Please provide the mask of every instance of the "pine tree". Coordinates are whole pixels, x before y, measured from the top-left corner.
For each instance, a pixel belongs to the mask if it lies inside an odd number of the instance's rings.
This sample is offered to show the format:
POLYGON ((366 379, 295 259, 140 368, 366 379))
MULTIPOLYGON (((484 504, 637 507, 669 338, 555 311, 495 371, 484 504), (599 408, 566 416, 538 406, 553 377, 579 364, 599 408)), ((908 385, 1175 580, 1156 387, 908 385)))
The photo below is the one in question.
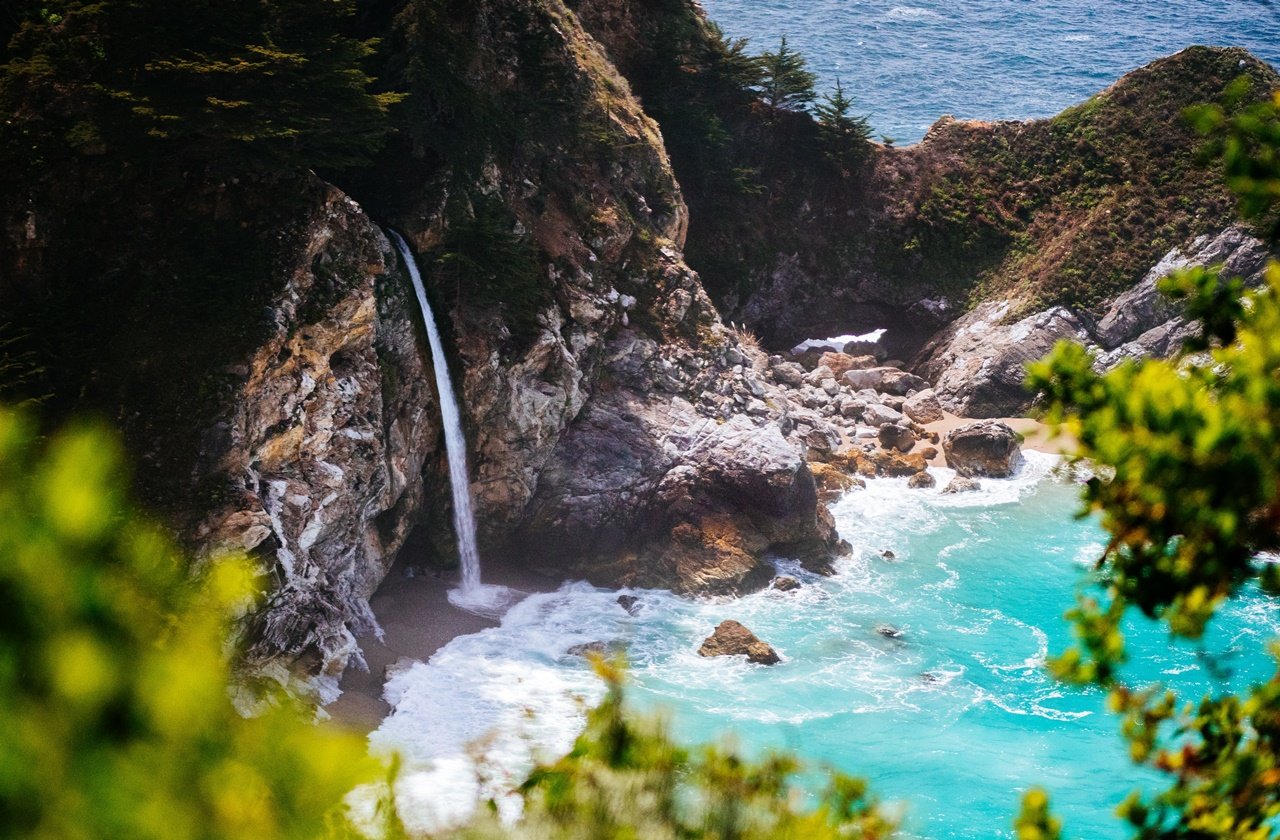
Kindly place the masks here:
POLYGON ((853 100, 845 95, 840 81, 837 76, 835 91, 825 95, 822 101, 813 108, 814 114, 818 120, 821 141, 826 155, 840 169, 847 170, 859 163, 866 155, 872 133, 867 117, 852 115, 853 100))
POLYGON ((346 36, 355 0, 248 2, 232 0, 168 3, 161 0, 64 0, 26 9, 0 65, 0 107, 13 116, 5 125, 4 152, 31 166, 51 165, 76 154, 106 155, 140 164, 170 159, 184 166, 217 166, 225 170, 335 168, 363 162, 378 147, 388 128, 385 108, 399 96, 370 93, 371 78, 361 69, 374 44, 346 36))
POLYGON ((761 57, 762 79, 760 83, 760 91, 766 104, 774 111, 804 111, 815 98, 814 86, 816 81, 816 75, 806 69, 807 61, 802 55, 788 48, 787 39, 783 35, 777 52, 765 52, 761 57))

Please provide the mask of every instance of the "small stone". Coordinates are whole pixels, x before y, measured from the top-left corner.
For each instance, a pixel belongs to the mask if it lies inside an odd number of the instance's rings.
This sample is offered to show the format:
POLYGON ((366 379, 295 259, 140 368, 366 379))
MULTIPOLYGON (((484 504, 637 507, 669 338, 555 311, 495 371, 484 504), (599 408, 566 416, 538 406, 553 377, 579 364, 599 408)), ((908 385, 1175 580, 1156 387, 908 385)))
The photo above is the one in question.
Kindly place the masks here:
POLYGON ((973 479, 957 475, 946 485, 942 492, 945 494, 952 494, 964 492, 971 492, 979 490, 981 487, 979 482, 973 479))
POLYGON ((926 471, 915 474, 908 479, 908 487, 913 489, 930 488, 936 486, 936 480, 933 475, 926 471))
POLYGON ((881 446, 887 450, 895 450, 905 453, 910 451, 916 443, 916 434, 909 429, 898 425, 887 424, 880 427, 878 437, 881 446))
POLYGON ((904 637, 905 631, 891 624, 883 623, 875 626, 875 632, 883 637, 893 639, 900 639, 904 637))
POLYGON ((749 661, 757 664, 772 665, 781 661, 774 649, 759 639, 747 628, 735 620, 726 620, 716 627, 715 631, 703 642, 698 652, 700 656, 746 655, 749 661))
POLYGON ((637 614, 640 599, 638 597, 624 594, 617 597, 617 603, 627 612, 633 616, 637 614))
POLYGON ((881 552, 881 557, 886 560, 896 560, 896 554, 891 550, 885 550, 881 552))
POLYGON ((792 591, 800 588, 801 584, 794 578, 786 576, 781 576, 774 579, 772 584, 772 588, 782 592, 792 591))

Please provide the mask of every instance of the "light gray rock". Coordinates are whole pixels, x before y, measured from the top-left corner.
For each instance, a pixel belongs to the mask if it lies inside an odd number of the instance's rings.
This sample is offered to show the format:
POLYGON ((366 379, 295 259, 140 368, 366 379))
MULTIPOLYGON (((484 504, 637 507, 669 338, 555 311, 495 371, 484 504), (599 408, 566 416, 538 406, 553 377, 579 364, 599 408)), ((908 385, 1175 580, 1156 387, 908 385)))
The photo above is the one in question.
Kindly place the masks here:
POLYGON ((933 389, 926 388, 915 393, 905 399, 902 410, 909 418, 919 423, 926 424, 944 419, 944 412, 933 389))
POLYGON ((960 416, 983 418, 1019 415, 1030 406, 1033 395, 1025 390, 1025 365, 1046 355, 1060 339, 1088 342, 1091 337, 1077 315, 1064 307, 1058 307, 1023 318, 1012 324, 1003 323, 1012 305, 1006 302, 989 302, 980 305, 933 338, 920 354, 916 366, 921 374, 934 382, 933 389, 941 407, 960 416))
POLYGON ((945 494, 952 494, 966 492, 973 492, 981 489, 980 483, 972 478, 956 475, 948 483, 941 492, 945 494))
MULTIPOLYGON (((1214 236, 1200 236, 1185 251, 1174 248, 1132 288, 1114 299, 1098 323, 1095 333, 1099 345, 1106 350, 1113 350, 1136 340, 1150 331, 1177 319, 1181 314, 1181 305, 1159 293, 1156 283, 1176 270, 1191 266, 1223 265, 1223 276, 1244 278, 1247 286, 1259 286, 1268 256, 1266 245, 1239 226, 1233 226, 1214 236)), ((1178 348, 1158 339, 1149 339, 1145 344, 1155 352, 1147 354, 1163 356, 1178 348)))
POLYGON ((871 404, 864 408, 862 414, 862 421, 868 425, 877 428, 887 425, 896 424, 904 418, 901 413, 881 404, 871 404))

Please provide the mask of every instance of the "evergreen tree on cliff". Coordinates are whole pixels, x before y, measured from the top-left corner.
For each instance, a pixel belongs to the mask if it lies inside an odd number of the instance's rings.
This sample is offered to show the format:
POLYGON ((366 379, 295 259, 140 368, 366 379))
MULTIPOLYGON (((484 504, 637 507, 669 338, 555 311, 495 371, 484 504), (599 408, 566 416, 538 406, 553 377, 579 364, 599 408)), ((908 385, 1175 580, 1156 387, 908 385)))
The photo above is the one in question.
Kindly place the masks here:
POLYGON ((846 95, 838 77, 834 92, 829 93, 814 107, 813 112, 819 123, 819 132, 825 155, 839 168, 846 171, 852 168, 865 158, 872 133, 867 117, 852 114, 853 100, 846 95))
POLYGON ((802 55, 790 49, 787 44, 787 38, 783 36, 777 51, 764 53, 761 57, 760 65, 762 72, 760 91, 764 102, 774 111, 804 111, 815 98, 815 74, 807 70, 807 61, 802 55))

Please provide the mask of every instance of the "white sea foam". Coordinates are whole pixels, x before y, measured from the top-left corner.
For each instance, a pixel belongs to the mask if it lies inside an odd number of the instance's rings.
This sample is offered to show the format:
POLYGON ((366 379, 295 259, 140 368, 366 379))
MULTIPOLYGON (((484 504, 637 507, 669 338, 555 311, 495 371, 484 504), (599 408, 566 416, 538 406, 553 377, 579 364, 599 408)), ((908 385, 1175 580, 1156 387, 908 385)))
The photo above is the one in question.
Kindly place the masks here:
POLYGON ((452 640, 426 663, 419 663, 389 679, 383 694, 394 710, 369 738, 374 754, 399 753, 404 764, 396 789, 402 817, 411 830, 425 832, 461 822, 472 813, 479 797, 495 799, 506 814, 515 814, 519 802, 512 792, 539 758, 552 758, 567 751, 583 724, 585 711, 602 697, 603 687, 587 666, 573 667, 566 650, 574 644, 627 638, 631 618, 616 602, 617 594, 575 582, 553 593, 532 595, 508 610, 500 626, 452 640))

